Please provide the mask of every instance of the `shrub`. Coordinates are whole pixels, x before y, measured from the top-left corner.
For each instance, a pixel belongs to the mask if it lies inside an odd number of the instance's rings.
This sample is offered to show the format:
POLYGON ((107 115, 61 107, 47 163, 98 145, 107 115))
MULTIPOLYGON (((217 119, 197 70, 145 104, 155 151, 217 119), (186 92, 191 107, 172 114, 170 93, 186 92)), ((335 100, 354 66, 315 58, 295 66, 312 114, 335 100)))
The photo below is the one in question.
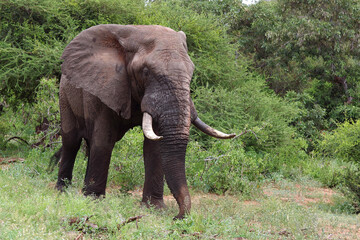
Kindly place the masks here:
POLYGON ((345 188, 341 189, 347 197, 352 203, 353 208, 355 213, 360 213, 360 170, 359 165, 348 169, 347 173, 345 176, 344 180, 344 184, 345 188))
POLYGON ((212 126, 226 132, 234 132, 238 134, 246 131, 247 133, 233 140, 217 140, 204 135, 194 129, 191 130, 191 139, 188 154, 187 171, 191 184, 207 191, 222 193, 227 191, 248 193, 256 189, 256 185, 265 177, 271 176, 275 172, 281 171, 285 174, 289 175, 291 171, 299 166, 298 161, 308 159, 305 151, 307 144, 303 138, 298 136, 294 128, 288 125, 298 117, 299 109, 296 105, 277 96, 265 86, 265 82, 262 78, 242 73, 244 77, 238 87, 230 90, 220 87, 199 87, 195 89, 193 98, 200 118, 212 126))
POLYGON ((291 124, 295 127, 297 131, 307 142, 307 152, 311 152, 314 148, 320 138, 321 134, 321 130, 328 129, 329 125, 326 119, 326 110, 322 108, 319 104, 317 104, 313 96, 307 93, 296 93, 291 91, 286 94, 286 99, 296 105, 299 109, 299 113, 296 117, 291 124))
POLYGON ((226 28, 217 22, 216 17, 210 17, 198 13, 183 6, 177 1, 160 1, 126 0, 122 1, 112 0, 91 0, 87 1, 73 0, 50 1, 50 0, 31 1, 25 0, 10 0, 0 2, 0 8, 2 13, 0 17, 0 79, 0 92, 11 106, 19 105, 19 101, 28 102, 33 102, 35 97, 33 93, 42 77, 60 77, 60 57, 65 46, 81 31, 94 25, 111 23, 116 24, 157 24, 167 26, 177 30, 183 30, 188 36, 189 53, 197 67, 194 77, 193 85, 203 85, 208 82, 212 84, 220 84, 234 86, 233 80, 236 75, 235 48, 228 42, 232 41, 226 33, 226 28))
MULTIPOLYGON (((288 125, 298 115, 298 110, 295 105, 283 100, 267 89, 263 79, 249 76, 242 84, 230 91, 220 87, 199 87, 194 90, 194 102, 200 117, 209 124, 227 132, 231 131, 239 133, 246 129, 253 131, 242 137, 246 150, 264 151, 284 146, 290 144, 296 136, 294 129, 288 125)), ((198 133, 195 139, 206 141, 198 133)))
POLYGON ((328 133, 324 133, 324 139, 319 143, 317 151, 324 156, 328 156, 341 159, 345 161, 356 163, 360 163, 360 121, 356 121, 348 120, 341 124, 338 124, 338 128, 328 133))
POLYGON ((126 133, 124 137, 116 144, 113 150, 110 166, 109 173, 109 178, 108 182, 112 185, 120 186, 120 191, 125 192, 142 186, 144 182, 145 178, 144 164, 142 150, 143 143, 143 139, 144 139, 142 130, 139 128, 134 128, 126 133))
MULTIPOLYGON (((35 102, 34 104, 24 103, 19 104, 16 108, 5 107, 4 111, 0 116, 1 127, 4 129, 2 136, 8 139, 15 137, 28 143, 30 147, 49 146, 56 144, 60 126, 58 99, 58 86, 56 78, 46 79, 48 78, 42 78, 39 85, 36 90, 34 96, 35 102)), ((6 147, 15 142, 13 141, 6 143, 6 147)))
POLYGON ((347 168, 349 167, 347 163, 338 159, 325 158, 317 156, 314 158, 308 159, 302 162, 300 166, 304 174, 311 177, 311 178, 315 179, 325 186, 332 188, 343 185, 344 181, 344 177, 346 174, 347 168))
POLYGON ((263 179, 264 177, 263 173, 265 165, 265 160, 259 155, 253 152, 245 152, 242 143, 239 139, 225 141, 221 140, 215 141, 209 148, 205 149, 196 141, 191 141, 188 148, 186 165, 186 169, 189 185, 206 192, 211 192, 219 194, 230 193, 241 193, 248 195, 256 189, 257 183, 263 179))

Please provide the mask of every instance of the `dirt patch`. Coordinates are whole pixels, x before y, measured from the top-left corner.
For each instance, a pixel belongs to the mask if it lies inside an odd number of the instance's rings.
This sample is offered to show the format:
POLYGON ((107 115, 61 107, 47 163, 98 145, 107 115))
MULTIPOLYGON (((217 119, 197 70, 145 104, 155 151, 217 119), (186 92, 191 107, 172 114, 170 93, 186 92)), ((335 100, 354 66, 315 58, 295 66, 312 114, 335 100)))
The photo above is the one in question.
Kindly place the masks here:
POLYGON ((138 198, 142 198, 142 189, 137 189, 133 190, 127 192, 132 195, 134 197, 138 198))
POLYGON ((20 162, 21 163, 25 161, 25 159, 21 158, 0 158, 0 169, 4 170, 9 168, 12 163, 16 163, 20 162))
POLYGON ((243 201, 244 206, 245 205, 252 206, 259 206, 260 204, 260 203, 256 201, 252 201, 248 200, 247 201, 243 201))
POLYGON ((325 239, 360 239, 360 226, 359 224, 355 225, 343 225, 341 224, 335 227, 333 226, 325 226, 321 228, 321 232, 318 233, 324 235, 325 239))
POLYGON ((309 206, 313 204, 320 203, 333 204, 333 196, 338 193, 333 190, 328 188, 314 187, 305 187, 299 184, 295 184, 292 188, 285 189, 287 190, 282 189, 274 184, 272 184, 263 190, 264 195, 268 196, 277 197, 283 201, 287 202, 292 201, 304 206, 309 206))
MULTIPOLYGON (((248 206, 256 206, 260 205, 260 203, 256 201, 252 201, 248 200, 244 201, 239 201, 235 196, 231 196, 227 195, 228 196, 219 195, 212 193, 206 193, 198 192, 194 194, 191 194, 191 201, 193 205, 198 205, 205 201, 213 201, 215 202, 226 198, 227 199, 231 198, 230 199, 234 202, 238 202, 248 206)), ((170 194, 171 195, 164 195, 164 200, 165 204, 176 204, 176 201, 174 197, 170 194)), ((142 198, 142 189, 138 189, 129 191, 127 192, 136 198, 142 198)))

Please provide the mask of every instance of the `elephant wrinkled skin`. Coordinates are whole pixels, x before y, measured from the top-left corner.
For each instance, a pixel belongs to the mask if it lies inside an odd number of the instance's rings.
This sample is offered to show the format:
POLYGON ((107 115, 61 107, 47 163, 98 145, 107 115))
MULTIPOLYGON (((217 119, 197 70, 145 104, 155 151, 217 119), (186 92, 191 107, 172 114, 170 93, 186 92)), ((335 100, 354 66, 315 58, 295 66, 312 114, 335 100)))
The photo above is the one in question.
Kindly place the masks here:
POLYGON ((169 28, 157 26, 98 25, 83 31, 66 47, 62 56, 63 61, 59 97, 61 121, 62 148, 56 187, 61 191, 71 180, 75 158, 82 139, 86 141, 89 148, 89 155, 83 191, 85 195, 104 195, 105 191, 111 154, 115 143, 132 127, 142 125, 145 137, 143 150, 145 169, 145 179, 142 202, 164 208, 163 195, 164 177, 179 206, 179 213, 175 218, 182 218, 190 211, 191 203, 185 175, 185 156, 191 123, 209 135, 220 138, 231 138, 235 134, 224 134, 208 126, 199 119, 190 96, 190 82, 193 74, 194 66, 187 53, 186 35, 182 32, 177 32, 169 28))

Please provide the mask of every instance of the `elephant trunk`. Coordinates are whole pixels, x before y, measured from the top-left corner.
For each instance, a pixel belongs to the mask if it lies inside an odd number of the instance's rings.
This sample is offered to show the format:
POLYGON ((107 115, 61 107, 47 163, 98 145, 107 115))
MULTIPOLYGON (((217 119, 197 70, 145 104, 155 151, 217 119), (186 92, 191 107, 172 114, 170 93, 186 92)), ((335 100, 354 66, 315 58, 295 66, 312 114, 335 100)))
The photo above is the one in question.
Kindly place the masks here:
POLYGON ((158 101, 151 101, 151 94, 144 96, 142 103, 142 109, 144 113, 143 122, 143 130, 145 135, 148 139, 159 140, 159 143, 162 169, 168 186, 177 202, 179 206, 179 213, 175 218, 182 218, 190 211, 191 205, 190 195, 188 189, 185 172, 185 160, 186 150, 189 138, 189 131, 191 123, 190 110, 190 97, 189 90, 172 88, 160 92, 161 97, 155 100, 158 101), (150 136, 153 134, 148 134, 150 128, 145 130, 144 124, 147 125, 144 120, 147 118, 147 115, 151 115, 154 121, 154 126, 157 130, 158 136, 150 136), (158 139, 160 135, 163 139, 158 139))
POLYGON ((191 206, 191 202, 186 179, 185 168, 185 160, 186 150, 188 142, 188 134, 184 134, 179 128, 177 130, 169 128, 169 130, 159 131, 164 137, 160 142, 160 151, 162 162, 162 167, 165 177, 167 184, 177 202, 179 206, 179 213, 175 218, 183 218, 185 214, 190 212, 191 206))

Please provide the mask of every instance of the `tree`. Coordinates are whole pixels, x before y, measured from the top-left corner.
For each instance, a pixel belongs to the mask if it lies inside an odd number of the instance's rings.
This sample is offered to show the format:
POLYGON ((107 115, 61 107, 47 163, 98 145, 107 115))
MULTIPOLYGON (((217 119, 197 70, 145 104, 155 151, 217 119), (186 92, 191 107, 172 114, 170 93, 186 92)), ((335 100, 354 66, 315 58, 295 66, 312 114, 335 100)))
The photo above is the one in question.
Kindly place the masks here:
POLYGON ((358 104, 360 95, 359 86, 360 73, 358 69, 360 64, 360 0, 280 0, 271 2, 261 2, 249 7, 245 15, 240 16, 238 20, 239 26, 236 33, 241 44, 241 50, 253 58, 254 66, 266 75, 268 83, 275 92, 282 95, 291 90, 301 93, 305 91, 311 94, 319 105, 327 109, 327 116, 337 119, 345 119, 344 114, 356 118, 360 117, 360 109, 358 104))

